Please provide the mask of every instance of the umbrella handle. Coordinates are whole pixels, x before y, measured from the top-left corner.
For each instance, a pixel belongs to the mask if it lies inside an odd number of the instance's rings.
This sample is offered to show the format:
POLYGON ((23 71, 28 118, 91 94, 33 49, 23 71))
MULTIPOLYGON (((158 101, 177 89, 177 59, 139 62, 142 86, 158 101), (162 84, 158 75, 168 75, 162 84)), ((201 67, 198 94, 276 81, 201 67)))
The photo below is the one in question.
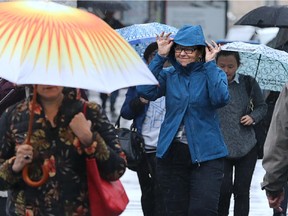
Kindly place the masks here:
MULTIPOLYGON (((38 181, 32 181, 29 176, 29 166, 31 165, 27 165, 23 168, 22 173, 22 177, 25 183, 30 186, 33 187, 38 187, 42 185, 48 180, 49 176, 49 172, 48 168, 44 165, 41 166, 42 170, 42 178, 38 181)), ((26 144, 31 144, 30 141, 32 133, 33 122, 34 118, 34 112, 36 101, 37 89, 37 85, 34 85, 33 93, 32 104, 29 120, 28 132, 26 144)))
POLYGON ((41 166, 42 170, 42 178, 38 181, 34 181, 30 179, 29 174, 29 166, 31 165, 27 165, 23 168, 22 173, 22 177, 25 183, 30 186, 33 187, 38 187, 42 185, 47 181, 49 177, 49 173, 48 168, 44 165, 41 166))

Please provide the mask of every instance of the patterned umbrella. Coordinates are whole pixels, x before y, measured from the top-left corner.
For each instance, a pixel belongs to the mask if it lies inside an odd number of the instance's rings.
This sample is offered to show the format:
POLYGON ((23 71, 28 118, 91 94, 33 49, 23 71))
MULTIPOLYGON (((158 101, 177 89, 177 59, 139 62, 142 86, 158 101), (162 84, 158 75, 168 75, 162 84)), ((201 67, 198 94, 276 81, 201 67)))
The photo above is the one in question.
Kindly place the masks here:
POLYGON ((95 15, 78 9, 47 1, 19 1, 15 2, 4 2, 0 3, 0 65, 1 67, 0 76, 12 82, 19 84, 44 84, 83 88, 108 93, 118 89, 134 85, 149 84, 157 84, 157 81, 138 55, 121 36, 107 24, 95 15))
POLYGON ((262 44, 251 44, 243 42, 234 42, 225 44, 221 48, 222 50, 233 51, 239 52, 241 60, 241 64, 237 72, 242 74, 249 75, 256 78, 257 81, 262 89, 270 90, 275 91, 281 91, 284 85, 288 80, 288 53, 286 52, 274 49, 262 44))
POLYGON ((155 22, 150 23, 140 24, 136 24, 126 27, 115 30, 127 41, 128 41, 141 57, 143 57, 144 50, 145 50, 148 45, 152 42, 156 41, 156 37, 157 33, 158 35, 162 33, 163 32, 168 33, 172 33, 172 36, 176 34, 178 30, 177 28, 168 25, 155 22))

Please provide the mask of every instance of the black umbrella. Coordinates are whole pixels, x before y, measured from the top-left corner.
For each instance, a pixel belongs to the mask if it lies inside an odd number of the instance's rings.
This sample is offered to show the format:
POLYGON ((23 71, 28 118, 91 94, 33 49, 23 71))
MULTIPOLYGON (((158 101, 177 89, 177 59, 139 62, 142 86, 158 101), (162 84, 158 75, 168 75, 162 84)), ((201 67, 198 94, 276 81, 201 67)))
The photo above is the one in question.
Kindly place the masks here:
POLYGON ((287 5, 283 6, 263 6, 255 9, 251 11, 246 14, 235 23, 235 25, 249 25, 263 28, 268 27, 288 27, 288 7, 287 5))

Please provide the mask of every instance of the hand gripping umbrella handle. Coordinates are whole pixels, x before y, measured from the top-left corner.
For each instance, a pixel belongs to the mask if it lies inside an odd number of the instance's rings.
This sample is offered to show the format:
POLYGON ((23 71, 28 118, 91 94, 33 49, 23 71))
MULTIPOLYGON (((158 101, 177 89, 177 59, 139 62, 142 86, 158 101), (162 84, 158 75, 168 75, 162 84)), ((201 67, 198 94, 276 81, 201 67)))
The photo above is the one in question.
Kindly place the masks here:
MULTIPOLYGON (((22 177, 25 183, 30 186, 33 187, 38 187, 42 185, 48 180, 49 174, 48 168, 47 168, 44 163, 41 167, 42 169, 42 178, 38 181, 32 181, 29 176, 29 165, 27 165, 23 168, 22 173, 22 177)), ((34 85, 33 94, 31 111, 30 112, 29 123, 27 139, 27 144, 31 144, 30 142, 32 131, 33 122, 34 118, 34 111, 36 102, 37 90, 37 85, 34 85)))

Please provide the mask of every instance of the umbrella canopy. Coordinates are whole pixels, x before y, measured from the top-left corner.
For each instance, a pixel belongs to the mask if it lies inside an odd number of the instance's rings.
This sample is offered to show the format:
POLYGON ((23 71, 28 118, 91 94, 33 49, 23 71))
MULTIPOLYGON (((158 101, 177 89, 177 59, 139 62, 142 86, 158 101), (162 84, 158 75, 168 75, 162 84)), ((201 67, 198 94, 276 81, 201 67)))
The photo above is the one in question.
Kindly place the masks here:
POLYGON ((235 25, 249 25, 263 28, 268 27, 288 27, 288 6, 286 5, 284 6, 263 6, 255 9, 251 11, 246 14, 235 23, 235 25))
POLYGON ((168 33, 172 33, 172 36, 176 34, 178 30, 177 28, 164 24, 163 24, 156 22, 151 22, 153 23, 137 24, 136 24, 115 30, 127 41, 127 43, 128 41, 141 57, 143 57, 143 55, 144 51, 149 44, 156 41, 156 35, 158 35, 162 33, 163 32, 168 33))
POLYGON ((234 42, 232 43, 227 43, 221 47, 222 50, 233 51, 239 52, 241 60, 241 64, 237 72, 242 74, 254 76, 262 89, 270 90, 275 91, 281 91, 283 86, 288 80, 288 53, 278 50, 274 49, 262 44, 252 44, 241 42, 234 42))
POLYGON ((152 42, 156 40, 156 36, 157 34, 161 34, 162 32, 176 34, 178 30, 177 28, 168 25, 155 22, 151 22, 153 23, 137 24, 136 24, 122 28, 116 30, 123 38, 131 44, 136 44, 144 42, 152 42))
POLYGON ((0 3, 0 65, 1 67, 0 76, 16 84, 40 84, 66 86, 71 87, 89 89, 101 92, 111 92, 117 89, 135 85, 150 84, 157 84, 158 82, 134 49, 114 30, 102 20, 93 14, 78 9, 47 1, 20 1, 16 2, 4 2, 0 3))

